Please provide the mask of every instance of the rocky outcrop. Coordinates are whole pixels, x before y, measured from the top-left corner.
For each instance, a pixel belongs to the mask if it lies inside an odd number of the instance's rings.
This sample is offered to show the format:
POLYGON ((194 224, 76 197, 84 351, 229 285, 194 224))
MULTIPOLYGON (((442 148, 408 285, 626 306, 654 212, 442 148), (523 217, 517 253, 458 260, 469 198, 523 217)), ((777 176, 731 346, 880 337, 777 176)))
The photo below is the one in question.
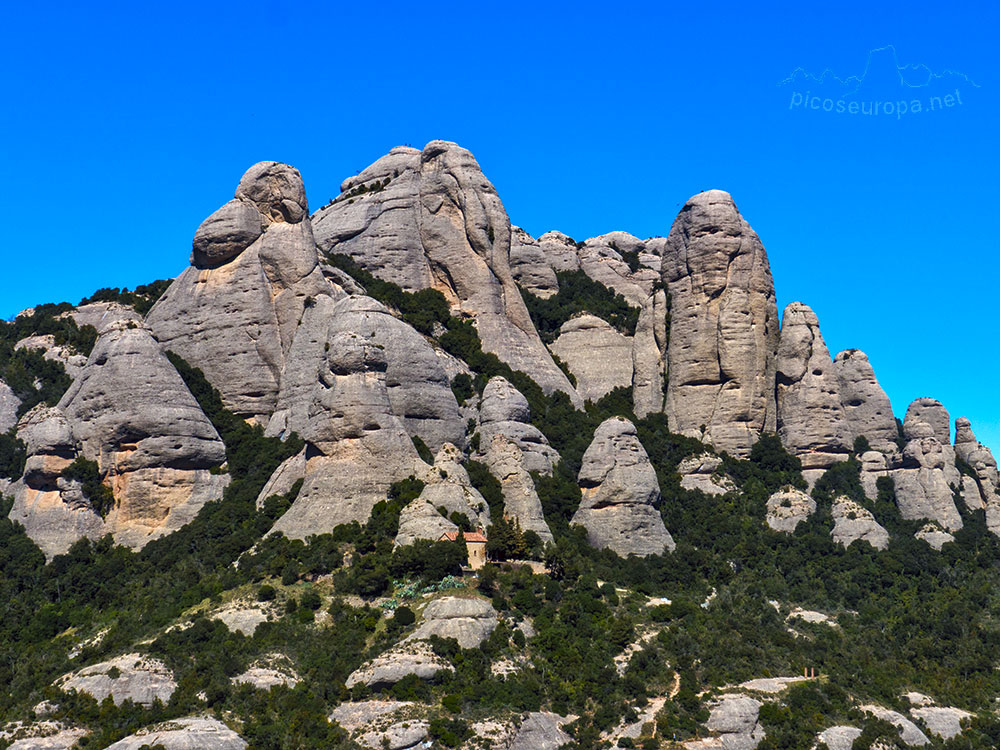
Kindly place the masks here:
POLYGON ((929 397, 922 397, 914 400, 908 407, 904 420, 904 436, 906 431, 906 423, 925 422, 931 429, 931 436, 944 445, 951 445, 950 420, 950 415, 941 402, 929 397))
POLYGON ((662 412, 664 408, 664 394, 668 339, 668 322, 669 312, 666 294, 663 289, 658 289, 647 298, 641 307, 633 340, 632 359, 633 374, 632 380, 634 413, 642 419, 649 414, 662 412))
POLYGON ((837 377, 827 348, 820 333, 817 317, 806 305, 795 302, 786 307, 783 318, 777 361, 777 424, 778 434, 787 450, 801 459, 804 469, 823 469, 847 458, 853 444, 851 427, 841 402, 837 377))
POLYGON ((915 538, 925 541, 935 550, 940 551, 946 543, 954 541, 954 536, 944 531, 934 524, 927 524, 915 533, 915 538))
POLYGON ((200 369, 221 393, 226 407, 238 414, 264 422, 275 408, 279 387, 280 374, 294 334, 308 299, 339 293, 321 274, 301 177, 293 167, 275 162, 261 162, 247 170, 237 189, 235 198, 205 220, 194 236, 191 264, 171 285, 147 315, 147 322, 164 348, 172 350, 200 369))
POLYGON ((453 445, 446 442, 437 454, 433 466, 425 468, 418 477, 425 483, 419 499, 436 508, 444 508, 449 516, 453 513, 464 515, 475 528, 486 529, 490 523, 490 511, 487 503, 478 490, 474 488, 463 464, 464 455, 453 445))
POLYGON ((7 750, 69 750, 80 746, 76 743, 89 732, 85 729, 77 727, 67 727, 57 722, 43 721, 13 727, 9 724, 0 731, 0 740, 7 741, 14 740, 7 746, 7 750))
POLYGON ((773 530, 786 533, 793 533, 798 525, 810 517, 816 511, 816 502, 807 494, 800 490, 789 486, 771 495, 767 502, 766 523, 773 530))
POLYGON ((434 680, 440 671, 455 671, 452 665, 433 654, 428 646, 423 641, 412 641, 398 645, 361 666, 346 679, 345 684, 348 689, 358 684, 365 684, 371 688, 376 689, 393 685, 409 675, 413 675, 420 679, 430 681, 434 680))
POLYGON ((66 691, 73 690, 91 695, 99 703, 109 695, 117 706, 128 700, 147 708, 157 700, 167 703, 177 686, 171 673, 163 663, 158 660, 136 653, 131 653, 81 669, 60 679, 57 684, 59 688, 66 691))
POLYGON ((268 690, 279 686, 293 688, 302 680, 296 673, 287 657, 280 654, 270 654, 256 662, 243 672, 232 678, 231 682, 235 685, 245 684, 261 690, 268 690))
POLYGON ((973 718, 975 714, 953 707, 922 707, 909 710, 911 715, 923 722, 929 732, 945 740, 949 740, 962 733, 961 722, 973 718))
POLYGON ((18 419, 17 412, 20 406, 20 401, 7 384, 0 380, 0 433, 5 433, 17 424, 18 419))
POLYGON ((552 296, 558 292, 558 282, 555 272, 549 264, 544 251, 537 241, 521 228, 512 225, 511 230, 510 271, 514 279, 520 287, 540 298, 544 299, 552 296))
POLYGON ((961 486, 961 477, 955 465, 955 449, 947 442, 941 442, 939 436, 948 436, 951 422, 943 406, 929 399, 920 399, 908 409, 903 431, 907 442, 902 454, 901 467, 893 472, 898 507, 903 518, 909 520, 928 520, 937 522, 946 531, 955 531, 962 528, 962 521, 954 502, 953 491, 961 486), (938 427, 932 426, 925 418, 931 419, 938 427))
POLYGON ((566 364, 576 379, 577 391, 583 399, 595 402, 616 387, 627 387, 632 383, 633 371, 632 355, 633 343, 631 338, 622 334, 601 318, 587 314, 572 319, 561 326, 559 336, 550 346, 551 351, 566 364))
POLYGON ((16 487, 13 515, 49 557, 64 552, 81 536, 95 538, 110 532, 118 543, 137 548, 190 522, 205 503, 221 496, 229 476, 212 474, 209 469, 225 462, 225 448, 216 431, 148 331, 133 320, 120 320, 105 326, 84 369, 54 409, 35 408, 22 422, 21 432, 29 450, 24 480, 16 487), (114 505, 104 518, 90 505, 77 482, 64 479, 61 474, 78 455, 97 463, 101 477, 114 494, 114 505))
POLYGON ((909 746, 921 746, 926 745, 930 742, 924 733, 910 720, 898 712, 876 705, 864 705, 859 708, 864 712, 895 725, 900 730, 900 737, 903 743, 909 746))
POLYGON ((534 328, 510 270, 511 225, 499 197, 470 152, 452 143, 432 140, 422 151, 410 148, 396 148, 357 175, 344 181, 340 198, 316 212, 314 220, 319 248, 330 254, 346 254, 372 273, 412 291, 428 288, 440 290, 457 314, 474 318, 484 350, 495 354, 514 369, 529 372, 547 393, 563 389, 578 405, 582 403, 567 379, 550 357, 534 328))
POLYGON ((544 542, 553 542, 554 538, 545 520, 540 500, 535 489, 534 482, 529 472, 526 456, 517 443, 503 434, 497 434, 491 439, 484 452, 483 460, 492 475, 500 482, 504 503, 504 517, 516 521, 522 531, 535 531, 544 542))
POLYGON ((721 458, 710 453, 704 453, 683 459, 677 467, 677 471, 681 476, 681 487, 688 490, 697 490, 710 495, 721 495, 736 489, 735 483, 728 477, 722 474, 719 470, 723 463, 721 458))
POLYGON ((444 534, 457 532, 459 528, 439 511, 437 507, 421 498, 417 498, 402 509, 399 519, 398 529, 394 542, 396 546, 404 546, 412 544, 418 540, 439 541, 444 534))
POLYGON ((62 314, 72 318, 79 328, 89 324, 99 332, 108 324, 122 320, 136 319, 136 312, 134 308, 118 302, 93 302, 78 306, 62 314))
POLYGON ((833 502, 831 512, 834 523, 832 534, 833 541, 846 547, 858 540, 866 541, 876 549, 882 550, 888 547, 889 535, 887 531, 875 521, 874 516, 866 509, 847 497, 837 496, 833 502))
POLYGON ((268 620, 268 612, 261 606, 241 606, 236 604, 214 613, 212 617, 222 622, 231 632, 240 633, 248 637, 252 637, 260 625, 268 620))
POLYGON ((833 369, 844 414, 852 437, 864 436, 874 450, 887 454, 896 453, 897 428, 890 401, 876 379, 873 369, 865 353, 857 349, 850 349, 837 354, 834 360, 833 369))
POLYGON ((407 720, 392 724, 384 728, 367 732, 358 737, 358 742, 364 747, 374 750, 408 750, 426 747, 429 734, 429 722, 422 720, 407 720))
POLYGON ((497 625, 498 617, 490 601, 485 599, 453 596, 446 596, 431 601, 424 609, 420 626, 405 640, 428 639, 433 635, 457 640, 461 648, 475 648, 488 638, 497 625))
POLYGON ((572 719, 549 712, 534 712, 528 714, 520 724, 517 731, 512 740, 508 750, 556 750, 574 740, 561 727, 572 719))
POLYGON ((393 415, 399 418, 410 436, 418 436, 434 451, 447 442, 464 446, 465 427, 447 374, 432 346, 411 327, 391 315, 383 305, 371 298, 361 296, 334 301, 331 297, 319 298, 306 308, 281 375, 281 387, 275 411, 267 427, 267 434, 284 436, 292 432, 304 433, 317 392, 323 388, 317 378, 327 358, 330 342, 340 335, 353 335, 381 350, 386 394, 393 415))
POLYGON ((827 746, 828 750, 851 750, 854 742, 862 733, 862 730, 854 727, 843 725, 837 725, 820 732, 817 738, 819 742, 823 743, 827 746))
POLYGON ((627 232, 617 231, 586 240, 578 250, 580 268, 592 279, 618 294, 622 295, 629 304, 636 307, 642 306, 652 291, 654 283, 659 280, 658 265, 655 270, 640 266, 634 272, 624 258, 623 253, 639 255, 645 249, 642 241, 627 232))
MULTIPOLYGON (((890 477, 887 457, 884 453, 877 451, 866 451, 857 457, 860 464, 860 480, 866 496, 874 501, 878 496, 878 479, 882 477, 890 477)), ((894 460, 898 457, 893 455, 894 460)))
POLYGON ((601 424, 583 457, 578 479, 582 493, 581 505, 570 523, 585 526, 589 542, 595 547, 612 550, 621 556, 661 554, 674 549, 676 545, 666 529, 656 506, 660 499, 660 491, 655 472, 631 422, 622 418, 611 418, 601 424))
POLYGON ((956 431, 954 447, 957 457, 972 469, 976 477, 962 476, 962 492, 966 505, 971 509, 985 508, 987 524, 992 532, 1000 535, 1000 476, 997 469, 997 463, 990 449, 979 442, 972 430, 970 421, 964 417, 956 420, 956 431))
POLYGON ((690 198, 676 219, 665 244, 661 275, 670 298, 670 340, 667 371, 666 411, 671 431, 701 439, 717 448, 745 456, 761 432, 775 430, 774 378, 779 329, 773 282, 767 258, 760 240, 740 214, 728 193, 713 189, 690 198))
POLYGON ((280 418, 282 430, 295 430, 308 442, 303 486, 289 510, 272 527, 289 537, 303 539, 312 534, 330 532, 339 524, 367 521, 375 503, 385 499, 392 483, 416 474, 422 464, 401 419, 393 411, 387 387, 388 358, 384 346, 374 339, 370 328, 352 329, 358 323, 351 314, 357 300, 348 298, 339 303, 319 300, 308 311, 291 350, 291 358, 301 363, 320 361, 315 370, 304 366, 301 379, 288 377, 282 393, 280 418), (348 314, 337 315, 339 308, 348 314))
POLYGON ((141 750, 145 747, 161 747, 165 750, 244 750, 248 745, 238 734, 230 729, 221 721, 208 717, 186 717, 165 722, 147 727, 109 746, 107 750, 141 750))
POLYGON ((554 465, 559 459, 558 453, 551 447, 543 434, 529 422, 531 414, 527 399, 505 378, 497 376, 489 381, 484 389, 480 406, 479 425, 481 451, 487 451, 497 435, 505 437, 519 448, 523 455, 525 466, 529 472, 535 471, 545 474, 551 474, 554 465))
POLYGON ((61 364, 71 379, 77 376, 87 362, 87 357, 77 352, 69 346, 56 344, 54 335, 47 334, 45 335, 35 335, 22 339, 15 344, 15 350, 27 349, 41 351, 44 359, 61 364))
POLYGON ((753 698, 736 694, 727 694, 721 696, 709 705, 710 714, 705 727, 717 734, 716 738, 685 742, 683 747, 694 750, 752 750, 765 738, 765 733, 758 720, 761 703, 753 698))

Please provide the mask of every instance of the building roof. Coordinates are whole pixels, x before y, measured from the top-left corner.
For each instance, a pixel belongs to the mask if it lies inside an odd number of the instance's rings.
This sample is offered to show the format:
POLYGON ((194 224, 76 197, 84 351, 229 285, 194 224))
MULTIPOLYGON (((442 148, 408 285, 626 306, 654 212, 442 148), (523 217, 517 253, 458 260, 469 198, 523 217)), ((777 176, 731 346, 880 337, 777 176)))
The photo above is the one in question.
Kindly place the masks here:
MULTIPOLYGON (((482 532, 469 532, 464 534, 465 542, 480 542, 484 543, 487 542, 487 538, 482 532)), ((446 539, 450 541, 456 541, 460 532, 445 532, 439 541, 446 539)))

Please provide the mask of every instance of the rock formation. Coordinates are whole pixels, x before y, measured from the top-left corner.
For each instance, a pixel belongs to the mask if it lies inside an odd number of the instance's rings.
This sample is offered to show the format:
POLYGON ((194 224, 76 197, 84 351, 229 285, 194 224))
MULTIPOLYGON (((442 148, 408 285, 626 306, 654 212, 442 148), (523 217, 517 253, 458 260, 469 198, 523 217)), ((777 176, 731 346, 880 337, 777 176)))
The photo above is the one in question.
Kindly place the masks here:
POLYGON ((554 538, 545 520, 541 504, 528 468, 528 462, 526 456, 517 443, 501 433, 494 436, 485 449, 483 460, 490 472, 500 482, 504 501, 504 517, 516 521, 522 531, 535 531, 544 542, 553 542, 554 538))
POLYGON ((529 372, 545 391, 563 390, 578 404, 582 403, 569 382, 552 360, 534 328, 510 270, 511 225, 499 197, 470 152, 452 143, 432 140, 422 151, 410 148, 396 148, 341 186, 342 194, 337 200, 317 211, 314 219, 319 247, 329 254, 346 254, 371 272, 410 291, 431 288, 441 291, 457 314, 474 318, 484 350, 495 354, 514 369, 529 372))
POLYGON ((96 538, 110 532, 118 543, 137 548, 188 523, 205 503, 221 496, 229 476, 211 474, 209 469, 225 462, 225 449, 216 431, 148 331, 135 321, 118 320, 104 327, 84 369, 54 409, 35 408, 22 422, 21 432, 29 450, 24 478, 15 491, 16 501, 11 517, 19 521, 48 556, 64 552, 81 536, 96 538), (82 494, 79 484, 60 475, 78 455, 97 463, 101 477, 114 494, 115 504, 102 518, 82 494))
POLYGON ((900 737, 903 743, 909 746, 921 746, 929 744, 928 738, 914 723, 898 712, 876 705, 864 705, 859 708, 864 712, 895 725, 900 730, 900 737))
POLYGON ((63 691, 73 690, 91 695, 99 703, 110 696, 117 706, 128 700, 148 708, 157 700, 166 704, 177 687, 172 674, 163 663, 158 660, 135 653, 131 653, 81 669, 60 679, 58 685, 63 691))
POLYGON ((962 733, 961 721, 971 719, 975 716, 967 711, 952 707, 924 707, 911 709, 910 714, 924 723, 924 724, 931 733, 945 740, 949 740, 962 733))
POLYGON ((275 408, 282 366, 308 299, 334 294, 334 287, 324 278, 320 270, 301 177, 295 168, 274 162, 260 162, 245 173, 232 200, 205 220, 194 236, 191 264, 173 283, 148 314, 147 323, 165 349, 172 350, 200 369, 220 392, 227 407, 239 415, 265 420, 275 408))
POLYGON ((591 544, 599 548, 612 550, 621 556, 659 554, 674 550, 675 543, 666 529, 656 506, 660 498, 660 490, 654 470, 631 422, 622 418, 611 418, 601 424, 583 457, 579 477, 582 494, 581 505, 570 523, 585 526, 591 544))
POLYGON ((649 414, 662 412, 664 408, 664 395, 668 340, 668 322, 669 312, 666 294, 663 289, 657 289, 645 300, 641 308, 633 340, 632 359, 633 372, 632 377, 634 412, 638 417, 643 418, 649 414))
POLYGON ((768 497, 766 521, 771 529, 786 533, 794 532, 799 523, 807 519, 816 511, 816 502, 806 493, 792 487, 786 487, 768 497))
POLYGON ((490 523, 490 510, 484 498, 473 486, 463 463, 464 456, 454 445, 446 443, 437 454, 433 465, 423 470, 418 477, 426 484, 419 499, 435 508, 444 508, 450 516, 453 513, 464 515, 475 528, 486 529, 490 523))
POLYGON ((832 532, 833 541, 847 547, 855 541, 860 540, 867 541, 874 549, 882 550, 888 548, 889 536, 887 531, 875 521, 874 516, 866 509, 847 497, 837 496, 833 502, 831 512, 834 522, 834 528, 832 532))
POLYGON ((681 476, 681 487, 690 490, 698 490, 710 495, 721 495, 736 489, 736 485, 726 476, 718 472, 723 463, 721 458, 710 453, 705 453, 683 459, 677 467, 677 471, 681 476))
POLYGON ((520 724, 516 733, 510 745, 508 750, 557 750, 573 740, 561 727, 572 719, 549 712, 533 712, 528 714, 520 724))
POLYGON ((963 496, 969 509, 985 508, 987 524, 992 532, 1000 535, 1000 476, 997 469, 997 463, 990 449, 979 442, 972 430, 970 421, 964 417, 956 420, 956 432, 954 448, 957 456, 974 472, 975 478, 963 475, 963 496))
POLYGON ((27 349, 41 351, 44 359, 61 364, 71 379, 77 376, 87 362, 87 357, 78 353, 70 346, 56 344, 55 338, 52 334, 30 336, 19 341, 15 345, 15 350, 27 349))
POLYGON ((622 252, 637 254, 645 249, 642 241, 627 232, 617 231, 586 240, 578 250, 580 268, 591 278, 624 297, 629 304, 636 307, 641 306, 649 296, 655 282, 659 280, 658 265, 655 270, 640 266, 636 271, 632 271, 629 264, 623 259, 622 252))
POLYGON ((544 251, 536 240, 519 227, 511 226, 511 234, 510 267, 512 276, 520 287, 540 298, 549 298, 558 292, 558 282, 555 272, 549 263, 544 251))
POLYGON ((511 441, 521 450, 527 470, 550 475, 554 465, 559 459, 558 453, 551 447, 543 434, 529 422, 531 414, 527 399, 505 378, 497 376, 489 381, 484 389, 480 407, 479 426, 481 451, 486 452, 496 436, 501 435, 511 441))
POLYGON ((829 750, 851 750, 854 742, 863 732, 859 729, 854 727, 843 725, 837 725, 820 732, 817 739, 826 745, 829 750))
POLYGON ((454 667, 433 653, 424 641, 409 641, 400 644, 361 666, 346 679, 345 685, 349 689, 358 684, 365 684, 374 689, 391 686, 410 674, 420 679, 434 681, 439 671, 454 671, 454 667))
POLYGON ((761 432, 775 430, 774 378, 779 329, 773 282, 767 258, 760 240, 740 214, 728 192, 713 190, 691 197, 678 215, 667 239, 662 262, 662 278, 670 298, 670 340, 667 371, 666 410, 671 431, 700 438, 719 449, 745 456, 761 432))
POLYGON ((0 433, 5 433, 18 423, 17 412, 20 406, 20 401, 7 384, 0 380, 0 433))
POLYGON ((379 350, 385 361, 384 374, 385 388, 392 414, 401 420, 409 435, 418 436, 434 451, 446 442, 464 446, 465 429, 455 397, 450 387, 450 380, 432 346, 411 327, 391 315, 383 305, 368 297, 349 297, 336 301, 328 296, 314 300, 305 310, 281 374, 281 386, 274 413, 268 424, 266 434, 284 436, 292 432, 304 433, 317 392, 322 389, 317 377, 328 355, 330 342, 341 334, 360 337, 379 350))
POLYGON ((752 750, 765 738, 765 733, 758 720, 761 702, 749 697, 737 694, 724 694, 710 704, 709 709, 710 713, 706 726, 709 730, 718 734, 717 738, 692 741, 682 743, 689 750, 752 750))
POLYGON ((428 639, 434 634, 442 638, 454 638, 462 648, 475 648, 488 638, 497 625, 498 619, 497 614, 489 600, 478 598, 447 596, 430 601, 424 609, 420 626, 405 640, 428 639))
POLYGON ((140 750, 144 748, 161 747, 165 750, 244 750, 248 745, 239 735, 217 719, 208 717, 186 717, 163 722, 143 729, 109 746, 107 750, 140 750))
POLYGON ((632 339, 616 330, 608 323, 597 316, 586 314, 572 319, 561 326, 559 336, 550 346, 551 351, 566 364, 576 379, 576 390, 584 400, 596 401, 616 387, 627 387, 632 384, 633 372, 632 352, 633 346, 632 339))
POLYGON ((887 454, 896 453, 897 427, 889 399, 879 384, 867 356, 861 350, 851 349, 839 353, 834 360, 833 369, 844 414, 853 437, 864 436, 874 450, 887 454))
POLYGON ((337 316, 337 308, 349 313, 358 300, 348 298, 339 303, 319 300, 308 310, 289 357, 293 361, 306 363, 321 359, 318 368, 304 367, 301 380, 288 378, 281 398, 281 428, 295 431, 308 442, 303 486, 291 507, 273 527, 293 539, 330 531, 338 525, 353 522, 365 523, 375 503, 385 499, 391 484, 416 473, 422 464, 401 420, 394 414, 387 387, 388 358, 384 347, 375 340, 372 328, 356 331, 342 324, 352 316, 337 316), (307 375, 315 371, 314 381, 307 375))
POLYGON ((828 351, 819 330, 818 320, 812 310, 803 304, 795 302, 786 307, 783 318, 777 361, 777 430, 785 449, 801 459, 804 470, 823 469, 847 458, 853 444, 853 435, 838 392, 838 380, 828 351))
POLYGON ((942 442, 941 437, 949 437, 950 419, 947 412, 940 403, 929 399, 919 399, 908 409, 903 431, 907 442, 902 454, 901 467, 893 471, 897 501, 902 517, 908 520, 932 520, 949 532, 962 528, 962 521, 954 502, 953 491, 961 486, 961 477, 955 465, 955 449, 947 442, 942 442))

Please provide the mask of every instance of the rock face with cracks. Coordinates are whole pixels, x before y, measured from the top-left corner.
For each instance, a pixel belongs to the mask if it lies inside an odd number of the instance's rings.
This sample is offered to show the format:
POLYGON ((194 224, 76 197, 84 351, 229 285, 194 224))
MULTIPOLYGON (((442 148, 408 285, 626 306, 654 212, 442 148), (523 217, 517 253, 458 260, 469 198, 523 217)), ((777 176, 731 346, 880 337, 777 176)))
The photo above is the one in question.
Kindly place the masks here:
POLYGON ((773 281, 764 247, 742 216, 728 193, 713 189, 690 198, 678 215, 667 239, 662 262, 662 279, 670 298, 670 341, 668 350, 666 411, 671 431, 699 438, 717 448, 745 456, 761 433, 775 430, 774 378, 779 329, 773 281))
POLYGON ((248 745, 239 735, 217 719, 206 717, 186 717, 165 722, 145 728, 109 746, 107 750, 141 750, 145 747, 162 747, 166 750, 244 750, 248 745))
POLYGON ((855 437, 864 436, 874 450, 887 454, 896 453, 897 427, 889 399, 877 381, 874 371, 865 353, 857 349, 851 349, 838 353, 834 360, 833 369, 842 406, 851 434, 855 437))
POLYGON ((587 314, 575 318, 562 325, 559 336, 550 347, 554 354, 565 363, 576 379, 578 392, 583 399, 595 402, 615 388, 631 385, 633 374, 632 351, 633 345, 632 338, 622 334, 601 318, 587 314))
POLYGON ((274 162, 261 162, 246 171, 232 200, 208 218, 196 232, 190 265, 172 284, 148 314, 146 321, 163 347, 175 351, 200 370, 221 393, 226 407, 238 414, 264 422, 275 408, 282 366, 308 300, 337 293, 320 271, 302 180, 296 168, 274 162))
POLYGON ((664 525, 656 506, 661 495, 655 472, 631 422, 622 418, 612 418, 599 425, 592 442, 583 457, 579 477, 582 494, 581 504, 571 523, 585 526, 590 543, 597 547, 610 549, 622 556, 660 554, 675 549, 674 542, 664 525))
POLYGON ((514 369, 529 372, 547 393, 562 389, 577 405, 583 404, 562 371, 555 365, 534 328, 510 270, 511 224, 495 189, 485 176, 471 153, 453 143, 432 140, 422 151, 410 148, 396 148, 357 175, 344 181, 340 198, 317 212, 314 219, 319 247, 327 253, 348 255, 369 271, 410 291, 433 288, 443 293, 455 313, 473 318, 485 351, 495 354, 514 369))
POLYGON ((787 450, 801 459, 804 470, 826 468, 847 458, 853 444, 853 434, 839 394, 837 377, 827 348, 820 333, 817 318, 810 308, 798 302, 787 305, 783 317, 777 361, 777 422, 778 434, 787 450))

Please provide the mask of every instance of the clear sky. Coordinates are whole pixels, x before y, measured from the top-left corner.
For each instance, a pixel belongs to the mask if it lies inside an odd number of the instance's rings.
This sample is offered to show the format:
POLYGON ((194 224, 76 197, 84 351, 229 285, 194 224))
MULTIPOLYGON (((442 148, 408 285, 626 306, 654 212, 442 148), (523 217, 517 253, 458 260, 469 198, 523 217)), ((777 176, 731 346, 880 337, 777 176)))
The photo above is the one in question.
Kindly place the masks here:
POLYGON ((20 3, 8 8, 0 32, 0 60, 6 73, 0 108, 0 202, 6 213, 0 280, 0 317, 42 301, 78 300, 100 286, 129 286, 174 275, 186 266, 193 230, 232 195, 242 171, 257 160, 285 160, 301 169, 313 208, 337 195, 339 183, 396 145, 450 139, 472 150, 501 195, 513 222, 535 235, 556 228, 580 239, 619 228, 643 237, 666 234, 685 198, 708 187, 728 190, 766 245, 781 307, 797 299, 814 307, 831 352, 854 346, 867 351, 898 415, 919 395, 938 397, 955 416, 969 416, 980 439, 1000 449, 1000 353, 995 345, 1000 299, 995 290, 1000 261, 997 32, 1000 16, 995 3, 834 3, 761 7, 761 3, 382 3, 176 2, 154 4, 20 3))

